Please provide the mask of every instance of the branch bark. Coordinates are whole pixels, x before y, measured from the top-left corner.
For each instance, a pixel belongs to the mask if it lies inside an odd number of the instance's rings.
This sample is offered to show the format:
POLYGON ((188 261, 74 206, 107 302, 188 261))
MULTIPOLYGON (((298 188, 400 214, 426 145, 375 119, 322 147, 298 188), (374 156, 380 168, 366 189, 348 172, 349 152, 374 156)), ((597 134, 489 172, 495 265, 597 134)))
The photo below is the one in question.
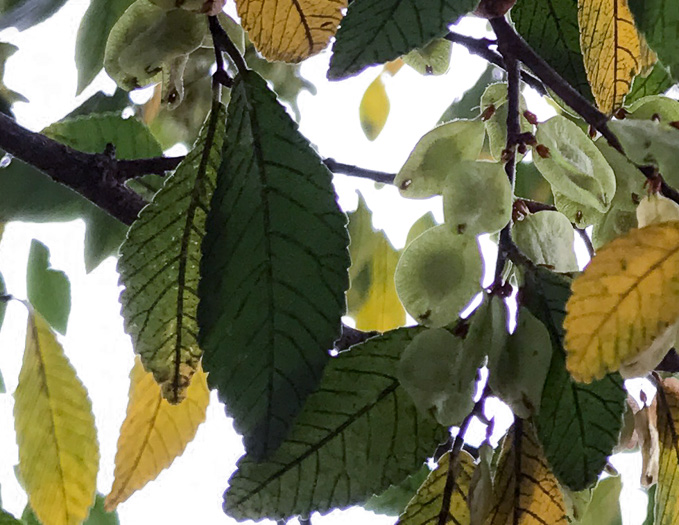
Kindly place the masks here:
POLYGON ((33 166, 54 180, 71 188, 125 224, 131 224, 136 218, 138 213, 146 203, 144 199, 124 184, 125 180, 150 173, 161 174, 176 167, 181 158, 160 158, 133 160, 118 160, 108 153, 86 153, 76 150, 38 133, 25 129, 5 114, 0 113, 0 148, 14 157, 33 166))

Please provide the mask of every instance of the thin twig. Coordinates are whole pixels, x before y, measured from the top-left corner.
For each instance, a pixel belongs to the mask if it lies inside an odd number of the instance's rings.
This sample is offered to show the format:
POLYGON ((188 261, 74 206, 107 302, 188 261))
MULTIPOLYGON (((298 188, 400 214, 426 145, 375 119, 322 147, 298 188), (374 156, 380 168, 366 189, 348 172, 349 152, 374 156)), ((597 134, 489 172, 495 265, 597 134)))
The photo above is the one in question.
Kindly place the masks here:
POLYGON ((585 229, 576 227, 574 226, 575 231, 576 231, 584 243, 589 255, 590 259, 594 257, 595 253, 595 249, 594 248, 591 240, 585 229))
POLYGON ((395 178, 395 174, 362 168, 352 165, 341 163, 331 158, 327 158, 323 162, 329 170, 335 173, 340 173, 356 177, 369 179, 379 183, 392 184, 395 178))
MULTIPOLYGON (((486 38, 479 39, 453 32, 449 32, 444 38, 450 41, 461 45, 466 48, 469 52, 477 55, 500 68, 506 70, 506 66, 501 54, 493 50, 488 46, 496 45, 496 41, 486 38)), ((542 95, 548 95, 547 90, 540 80, 528 72, 521 70, 521 80, 534 89, 542 95)))
POLYGON ((241 54, 224 29, 223 29, 216 16, 209 16, 209 26, 214 43, 215 49, 219 49, 227 53, 227 54, 236 67, 239 73, 242 75, 247 74, 248 68, 241 54))
MULTIPOLYGON (((515 186, 516 164, 516 155, 521 133, 520 122, 520 68, 519 63, 509 43, 498 36, 498 48, 506 65, 508 86, 507 138, 506 147, 502 155, 505 162, 505 170, 513 191, 515 186)), ((512 220, 501 230, 498 245, 498 252, 495 271, 493 290, 498 294, 502 289, 502 294, 506 293, 503 286, 502 277, 508 254, 508 246, 512 243, 511 234, 512 220)), ((490 24, 494 28, 503 18, 490 19, 490 24)))
POLYGON ((462 422, 450 449, 448 468, 443 494, 441 509, 439 513, 437 525, 445 525, 449 522, 450 504, 455 485, 457 472, 455 468, 456 460, 464 444, 465 436, 471 422, 478 413, 482 413, 483 408, 486 399, 491 392, 487 384, 481 396, 472 409, 462 422))

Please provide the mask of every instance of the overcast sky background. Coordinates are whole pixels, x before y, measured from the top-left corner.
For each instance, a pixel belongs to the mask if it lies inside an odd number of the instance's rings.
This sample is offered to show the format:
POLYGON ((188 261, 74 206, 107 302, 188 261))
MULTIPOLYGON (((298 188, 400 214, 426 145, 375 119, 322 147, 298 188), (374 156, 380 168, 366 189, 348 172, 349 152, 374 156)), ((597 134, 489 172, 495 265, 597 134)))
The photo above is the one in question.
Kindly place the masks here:
MULTIPOLYGON (((92 399, 101 451, 98 491, 106 495, 113 481, 114 456, 119 429, 125 415, 133 353, 129 337, 124 333, 118 298, 120 290, 113 257, 86 275, 83 260, 84 223, 77 221, 68 223, 39 224, 11 223, 6 229, 0 247, 0 268, 10 293, 20 298, 26 298, 25 269, 31 238, 38 239, 50 248, 52 266, 68 273, 72 288, 72 306, 67 335, 59 339, 92 399)), ((445 108, 475 83, 486 63, 454 45, 450 73, 441 77, 422 77, 406 66, 393 78, 385 78, 392 109, 385 128, 376 142, 367 141, 361 129, 357 113, 361 96, 381 68, 372 68, 351 79, 333 83, 325 81, 329 52, 305 61, 301 73, 315 84, 318 92, 314 97, 305 91, 299 97, 301 132, 318 147, 321 155, 368 168, 397 172, 419 138, 434 126, 445 108)), ((118 508, 121 524, 160 523, 171 525, 189 523, 235 523, 221 511, 222 495, 239 456, 243 453, 241 442, 213 392, 207 419, 184 454, 166 471, 118 508)), ((7 86, 26 96, 30 102, 13 106, 18 121, 35 132, 62 117, 99 89, 112 92, 115 84, 103 74, 76 100, 76 72, 73 60, 77 27, 88 5, 87 0, 70 0, 63 9, 48 21, 21 33, 13 29, 0 32, 0 41, 11 41, 21 49, 8 61, 5 78, 7 86)), ((4 507, 19 516, 27 500, 12 471, 18 460, 12 421, 13 391, 16 385, 25 338, 26 309, 15 301, 9 305, 0 337, 0 366, 9 394, 0 395, 0 482, 4 507)), ((357 207, 356 189, 360 189, 373 213, 374 227, 384 229, 396 248, 403 247, 410 224, 430 209, 442 221, 441 198, 418 201, 402 199, 395 187, 376 188, 373 182, 337 175, 335 183, 341 205, 346 211, 357 207)), ((351 509, 312 519, 315 524, 357 523, 386 524, 396 520, 357 509, 351 509)), ((628 483, 622 500, 626 524, 641 523, 646 511, 646 496, 628 483)), ((631 482, 639 479, 639 460, 629 455, 614 460, 631 482)), ((486 21, 471 18, 460 23, 458 31, 479 36, 486 34, 486 21)), ((545 119, 554 111, 537 97, 528 96, 529 108, 545 119)), ((499 432, 508 420, 508 410, 495 404, 499 432)), ((479 425, 474 432, 479 441, 483 433, 479 425)))

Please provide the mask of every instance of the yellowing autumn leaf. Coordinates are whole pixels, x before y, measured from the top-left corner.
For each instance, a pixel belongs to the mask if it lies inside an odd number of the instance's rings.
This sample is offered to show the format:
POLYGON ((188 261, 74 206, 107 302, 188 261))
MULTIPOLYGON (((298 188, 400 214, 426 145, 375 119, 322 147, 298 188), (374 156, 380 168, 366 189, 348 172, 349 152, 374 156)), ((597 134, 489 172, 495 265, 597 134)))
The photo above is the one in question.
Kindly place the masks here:
POLYGON ((659 465, 656 494, 655 519, 654 524, 659 525, 677 525, 679 521, 679 475, 679 436, 679 381, 675 378, 668 378, 663 381, 658 390, 657 419, 657 429, 660 444, 659 465))
POLYGON ((580 40, 587 77, 597 104, 602 112, 609 114, 622 106, 625 97, 630 89, 632 81, 637 74, 647 71, 655 61, 655 56, 648 48, 637 31, 627 0, 578 0, 578 17, 580 29, 580 40))
MULTIPOLYGON (((439 516, 442 510, 445 488, 448 475, 450 453, 446 453, 441 457, 435 470, 430 473, 409 503, 399 518, 397 525, 422 525, 439 523, 439 516)), ((470 524, 470 513, 468 502, 469 488, 475 465, 473 458, 467 453, 461 450, 453 466, 454 468, 455 483, 450 494, 448 516, 445 523, 456 524, 470 524)))
POLYGON ((571 296, 566 306, 567 314, 564 323, 568 370, 576 381, 590 382, 631 363, 646 361, 650 369, 662 359, 662 343, 670 343, 664 350, 669 350, 671 342, 662 337, 679 318, 679 220, 636 229, 604 246, 592 260, 587 268, 573 283, 571 296), (643 354, 647 351, 654 352, 657 360, 652 364, 643 354))
POLYGON ((361 126, 367 138, 372 141, 378 137, 384 127, 390 111, 390 103, 380 74, 368 87, 365 92, 360 103, 359 110, 359 115, 361 126))
POLYGON ((269 61, 298 62, 323 50, 335 34, 342 16, 342 11, 347 5, 346 0, 237 0, 237 9, 243 27, 259 52, 269 61))
POLYGON ((78 525, 86 518, 95 496, 99 454, 91 403, 85 389, 45 320, 32 309, 29 314, 23 362, 15 395, 14 415, 19 453, 19 468, 32 509, 43 525, 78 525))
POLYGON ((371 282, 368 298, 355 316, 356 328, 363 330, 372 330, 385 331, 397 328, 405 324, 406 316, 405 311, 397 295, 394 280, 394 274, 399 258, 399 254, 384 236, 380 235, 377 239, 377 244, 372 255, 371 282))
POLYGON ((488 525, 532 525, 537 524, 568 525, 563 497, 558 482, 548 466, 533 429, 527 420, 517 419, 505 438, 502 454, 495 477, 494 489, 495 501, 484 523, 488 525))
POLYGON ((110 511, 155 478, 179 456, 194 437, 200 424, 205 420, 209 397, 205 373, 199 368, 187 390, 187 398, 178 405, 172 405, 162 398, 160 388, 153 378, 152 374, 144 370, 138 357, 130 375, 131 380, 126 419, 121 428, 115 461, 114 482, 111 491, 106 498, 105 505, 106 510, 110 511))

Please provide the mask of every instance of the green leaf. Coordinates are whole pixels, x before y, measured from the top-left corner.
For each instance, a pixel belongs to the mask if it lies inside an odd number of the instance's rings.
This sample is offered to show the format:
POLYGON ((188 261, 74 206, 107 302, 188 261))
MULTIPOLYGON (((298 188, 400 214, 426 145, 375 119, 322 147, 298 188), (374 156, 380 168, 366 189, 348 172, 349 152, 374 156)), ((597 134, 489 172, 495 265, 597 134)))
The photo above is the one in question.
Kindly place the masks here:
POLYGON ((204 235, 206 215, 211 194, 214 190, 224 137, 225 109, 220 103, 212 112, 194 147, 156 195, 151 203, 143 209, 137 221, 132 225, 122 246, 118 269, 125 288, 121 295, 122 314, 125 319, 125 330, 132 336, 135 352, 139 354, 146 370, 150 371, 161 386, 163 397, 173 404, 182 400, 202 354, 197 341, 198 327, 196 321, 198 298, 199 263, 201 258, 200 247, 204 235))
POLYGON ((585 70, 580 45, 580 34, 578 22, 578 2, 574 0, 519 0, 511 10, 511 16, 517 31, 527 42, 534 49, 555 69, 560 73, 562 77, 586 98, 592 102, 593 98, 585 70))
POLYGON ((66 332, 71 305, 71 292, 70 281, 64 272, 51 268, 49 260, 50 255, 47 246, 34 239, 31 244, 28 261, 27 272, 27 291, 28 299, 33 306, 55 330, 63 334, 66 332))
POLYGON ((0 510, 0 525, 23 525, 23 523, 15 518, 12 514, 1 509, 0 510))
POLYGON ((22 31, 45 20, 54 14, 65 4, 67 0, 4 0, 0 5, 0 31, 10 27, 15 27, 17 30, 22 31))
POLYGON ((414 496, 431 471, 427 465, 423 465, 417 472, 409 476, 399 484, 393 485, 380 494, 373 496, 362 506, 367 510, 380 514, 396 516, 401 514, 409 502, 414 496))
POLYGON ((252 71, 237 78, 232 89, 222 161, 206 225, 199 291, 200 302, 198 310, 199 342, 205 353, 203 363, 211 388, 217 388, 249 453, 260 458, 272 452, 283 440, 306 398, 317 386, 334 340, 338 337, 348 284, 347 269, 349 265, 346 217, 338 208, 329 172, 261 77, 252 71))
POLYGON ((489 85, 495 81, 494 74, 495 66, 489 64, 473 86, 463 94, 461 98, 456 100, 444 111, 439 120, 439 124, 457 119, 472 119, 477 117, 479 113, 479 103, 481 96, 489 85))
POLYGON ((224 502, 225 512, 238 520, 283 519, 295 515, 308 515, 315 510, 324 513, 331 509, 362 503, 372 495, 400 482, 419 468, 447 432, 433 420, 419 413, 396 378, 396 370, 401 352, 421 328, 401 328, 372 339, 330 360, 318 390, 309 397, 289 437, 268 461, 258 463, 247 455, 238 462, 238 470, 230 479, 224 502))
POLYGON ((647 515, 642 525, 655 525, 655 498, 657 487, 657 485, 654 485, 647 490, 648 501, 647 506, 647 515))
POLYGON ((676 44, 679 39, 679 4, 666 0, 629 0, 629 7, 633 14, 637 28, 643 33, 649 45, 657 55, 659 60, 667 67, 675 81, 679 81, 679 56, 676 52, 676 44))
POLYGON ((114 113, 104 114, 92 114, 59 121, 45 128, 42 133, 49 137, 78 150, 93 153, 99 153, 104 152, 108 143, 114 144, 117 159, 133 159, 158 156, 162 155, 162 149, 153 136, 143 123, 134 118, 125 119, 114 113))
POLYGON ((636 76, 633 82, 631 89, 625 99, 625 104, 628 105, 633 103, 642 97, 665 93, 674 83, 672 79, 664 66, 658 62, 646 76, 636 76))
POLYGON ((597 485, 593 492, 591 500, 582 518, 576 522, 579 525, 622 525, 622 521, 620 505, 620 494, 622 487, 622 482, 620 476, 604 478, 597 485))
POLYGON ((99 91, 83 102, 82 104, 67 115, 64 120, 87 115, 105 113, 115 113, 120 115, 125 108, 132 105, 127 92, 117 87, 115 91, 112 95, 108 95, 101 91, 99 91))
POLYGON ((134 0, 92 0, 81 21, 76 40, 75 60, 78 71, 78 85, 76 94, 80 94, 94 79, 103 66, 104 53, 108 37, 112 27, 125 10, 131 5, 134 0))
POLYGON ((13 104, 18 101, 27 102, 29 101, 22 95, 12 90, 6 86, 4 82, 5 68, 8 58, 14 54, 18 49, 18 47, 7 42, 0 42, 0 112, 1 112, 13 117, 13 113, 11 110, 13 104))
MULTIPOLYGON (((145 125, 134 118, 124 119, 118 114, 109 113, 107 114, 93 114, 62 120, 47 127, 42 133, 77 150, 93 153, 103 152, 109 143, 114 145, 117 159, 132 159, 161 156, 163 150, 145 125)), ((89 272, 108 256, 115 255, 124 238, 127 227, 95 206, 87 205, 82 213, 87 225, 85 252, 86 269, 89 272)))
POLYGON ((535 419, 538 435, 551 468, 561 483, 574 491, 582 490, 592 485, 606 464, 608 457, 617 443, 622 424, 622 417, 625 405, 625 392, 620 374, 610 374, 599 380, 588 384, 574 383, 565 367, 565 354, 562 346, 565 305, 570 293, 570 282, 567 277, 539 268, 525 273, 526 283, 522 293, 524 303, 548 328, 554 349, 552 360, 543 391, 540 412, 535 419))
POLYGON ((387 62, 407 53, 416 48, 422 47, 434 38, 443 36, 447 31, 447 26, 476 7, 477 0, 434 0, 423 3, 412 0, 354 0, 350 5, 337 33, 328 73, 328 79, 339 79, 357 74, 368 66, 387 62))
MULTIPOLYGON (((98 493, 97 492, 94 504, 90 511, 89 515, 82 525, 119 525, 120 522, 116 511, 110 512, 106 512, 104 508, 104 503, 105 497, 98 493)), ((41 522, 37 518, 29 505, 27 505, 22 514, 22 520, 25 525, 41 525, 41 522)), ((4 523, 0 520, 0 525, 4 525, 4 523)))
POLYGON ((450 64, 453 42, 443 38, 438 38, 433 40, 423 47, 415 49, 402 57, 402 60, 409 66, 422 75, 442 75, 448 72, 450 64))

